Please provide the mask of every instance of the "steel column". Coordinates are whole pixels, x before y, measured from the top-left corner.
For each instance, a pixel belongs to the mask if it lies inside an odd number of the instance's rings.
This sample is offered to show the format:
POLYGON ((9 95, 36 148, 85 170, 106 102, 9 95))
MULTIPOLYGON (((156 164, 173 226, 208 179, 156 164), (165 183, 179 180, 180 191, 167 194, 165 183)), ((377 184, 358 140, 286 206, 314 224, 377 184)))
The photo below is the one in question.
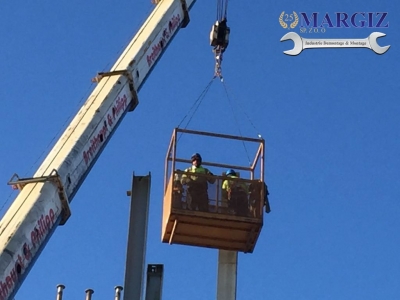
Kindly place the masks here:
POLYGON ((217 300, 236 300, 237 273, 237 267, 238 253, 234 251, 219 250, 218 255, 218 268, 217 291, 217 300))
POLYGON ((124 291, 124 300, 141 300, 143 293, 143 278, 145 258, 146 251, 147 231, 149 208, 150 187, 151 181, 151 175, 150 174, 146 176, 135 176, 133 173, 132 185, 132 189, 130 193, 127 194, 131 196, 131 199, 129 225, 126 261, 124 291))

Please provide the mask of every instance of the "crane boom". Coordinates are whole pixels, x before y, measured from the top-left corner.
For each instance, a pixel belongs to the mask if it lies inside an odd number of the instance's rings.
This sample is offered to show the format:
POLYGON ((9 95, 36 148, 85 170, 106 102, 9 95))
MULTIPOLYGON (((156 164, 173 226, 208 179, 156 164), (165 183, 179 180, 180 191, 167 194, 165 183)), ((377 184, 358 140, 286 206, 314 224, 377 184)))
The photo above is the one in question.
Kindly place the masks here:
POLYGON ((139 102, 136 94, 174 36, 181 27, 185 27, 189 20, 188 12, 196 0, 161 0, 157 5, 109 72, 99 74, 96 78, 98 84, 38 169, 32 178, 24 179, 18 178, 13 182, 21 191, 0 222, 0 300, 12 299, 57 226, 64 224, 69 216, 69 204, 102 151, 127 112, 133 110, 139 102))

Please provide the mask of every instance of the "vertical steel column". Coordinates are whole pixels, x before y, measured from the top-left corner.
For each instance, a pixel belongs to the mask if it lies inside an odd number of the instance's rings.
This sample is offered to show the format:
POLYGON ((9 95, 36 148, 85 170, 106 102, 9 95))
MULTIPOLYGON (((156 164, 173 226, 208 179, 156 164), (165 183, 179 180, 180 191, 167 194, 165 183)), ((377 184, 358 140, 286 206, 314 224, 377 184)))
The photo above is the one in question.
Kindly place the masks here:
POLYGON ((87 289, 86 291, 85 289, 86 297, 85 295, 85 300, 90 300, 92 299, 92 295, 94 292, 94 290, 92 289, 87 289))
POLYGON ((146 249, 147 231, 149 208, 149 199, 150 193, 151 175, 150 174, 146 176, 135 176, 133 173, 132 186, 132 191, 127 193, 131 198, 127 248, 124 290, 124 300, 141 300, 143 293, 143 280, 144 268, 146 249))
POLYGON ((121 298, 121 292, 123 289, 123 287, 121 286, 115 286, 115 296, 114 300, 120 300, 121 298))
POLYGON ((162 295, 163 273, 163 265, 161 264, 149 264, 147 270, 146 294, 145 300, 160 300, 162 299, 162 295))
POLYGON ((217 291, 217 300, 236 300, 237 271, 237 263, 238 253, 234 251, 219 250, 218 259, 218 268, 217 291))
POLYGON ((65 286, 61 284, 57 285, 57 295, 56 300, 62 300, 63 295, 63 291, 65 288, 65 286))

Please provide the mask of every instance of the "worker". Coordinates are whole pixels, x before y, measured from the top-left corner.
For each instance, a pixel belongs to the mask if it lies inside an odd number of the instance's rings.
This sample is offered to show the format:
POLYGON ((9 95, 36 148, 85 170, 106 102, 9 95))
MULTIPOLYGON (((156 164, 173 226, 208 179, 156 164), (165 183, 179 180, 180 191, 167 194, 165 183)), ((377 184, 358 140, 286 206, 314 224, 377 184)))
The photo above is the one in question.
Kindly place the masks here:
POLYGON ((268 195, 269 195, 268 187, 264 182, 264 193, 265 191, 264 198, 265 212, 268 213, 272 212, 270 207, 268 195))
POLYGON ((265 183, 261 182, 257 182, 255 183, 251 183, 249 187, 249 198, 250 208, 253 217, 258 218, 261 216, 261 211, 262 207, 261 204, 265 206, 265 212, 270 214, 271 210, 268 197, 269 194, 268 187, 265 183), (264 196, 263 203, 262 203, 261 203, 262 195, 262 188, 264 185, 264 196))
POLYGON ((228 208, 235 214, 239 216, 248 216, 248 190, 247 186, 243 181, 237 180, 231 180, 234 179, 238 179, 239 177, 237 173, 233 169, 229 169, 225 174, 229 179, 224 180, 222 184, 222 198, 228 202, 228 208))
MULTIPOLYGON (((173 208, 182 208, 182 199, 184 190, 180 179, 180 173, 176 173, 174 174, 173 189, 173 199, 172 204, 173 208)), ((178 168, 176 171, 180 171, 181 172, 178 168)))
POLYGON ((182 184, 187 186, 187 198, 189 198, 191 203, 190 202, 189 208, 193 210, 197 210, 207 212, 209 211, 208 184, 209 183, 213 184, 215 182, 215 178, 213 178, 213 174, 206 168, 202 167, 202 156, 198 153, 194 153, 191 157, 192 166, 184 170, 185 173, 182 175, 181 182, 182 184), (199 175, 190 175, 187 173, 195 173, 199 175))

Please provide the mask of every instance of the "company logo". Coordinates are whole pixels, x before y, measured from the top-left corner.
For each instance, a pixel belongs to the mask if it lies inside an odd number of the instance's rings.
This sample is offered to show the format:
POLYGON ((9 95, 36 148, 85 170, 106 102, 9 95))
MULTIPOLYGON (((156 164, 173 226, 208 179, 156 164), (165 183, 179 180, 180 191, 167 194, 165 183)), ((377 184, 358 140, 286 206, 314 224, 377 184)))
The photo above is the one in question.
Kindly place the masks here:
POLYGON ((321 48, 366 48, 370 49, 379 55, 383 54, 389 50, 390 45, 386 46, 381 46, 377 43, 377 39, 386 35, 384 33, 376 32, 371 33, 367 38, 361 39, 348 38, 344 39, 317 39, 303 38, 296 33, 292 31, 287 33, 281 38, 281 42, 283 41, 292 40, 294 43, 294 48, 290 50, 284 51, 285 54, 290 55, 299 55, 304 49, 321 48))
POLYGON ((278 19, 282 28, 289 30, 281 39, 280 42, 291 40, 294 42, 294 48, 283 52, 288 55, 299 55, 304 49, 321 48, 367 48, 380 55, 386 53, 391 45, 380 46, 376 40, 387 35, 382 32, 374 30, 368 37, 360 38, 341 38, 339 37, 331 39, 319 38, 306 38, 299 35, 294 29, 297 27, 300 33, 307 34, 312 34, 325 33, 328 29, 347 28, 366 28, 383 29, 389 27, 388 12, 357 12, 349 13, 345 12, 325 13, 314 12, 310 13, 304 12, 298 12, 286 13, 283 10, 278 19))
POLYGON ((281 26, 285 29, 294 29, 297 25, 299 21, 299 18, 296 12, 294 10, 292 14, 285 14, 285 11, 283 11, 280 16, 279 18, 279 22, 281 26), (287 22, 291 22, 289 26, 287 22))
POLYGON ((279 23, 281 27, 288 30, 293 29, 298 25, 301 33, 324 33, 327 29, 346 28, 389 28, 388 13, 386 12, 355 12, 351 13, 343 12, 326 13, 312 12, 313 13, 302 12, 296 13, 295 11, 287 13, 283 10, 279 17, 279 23))

